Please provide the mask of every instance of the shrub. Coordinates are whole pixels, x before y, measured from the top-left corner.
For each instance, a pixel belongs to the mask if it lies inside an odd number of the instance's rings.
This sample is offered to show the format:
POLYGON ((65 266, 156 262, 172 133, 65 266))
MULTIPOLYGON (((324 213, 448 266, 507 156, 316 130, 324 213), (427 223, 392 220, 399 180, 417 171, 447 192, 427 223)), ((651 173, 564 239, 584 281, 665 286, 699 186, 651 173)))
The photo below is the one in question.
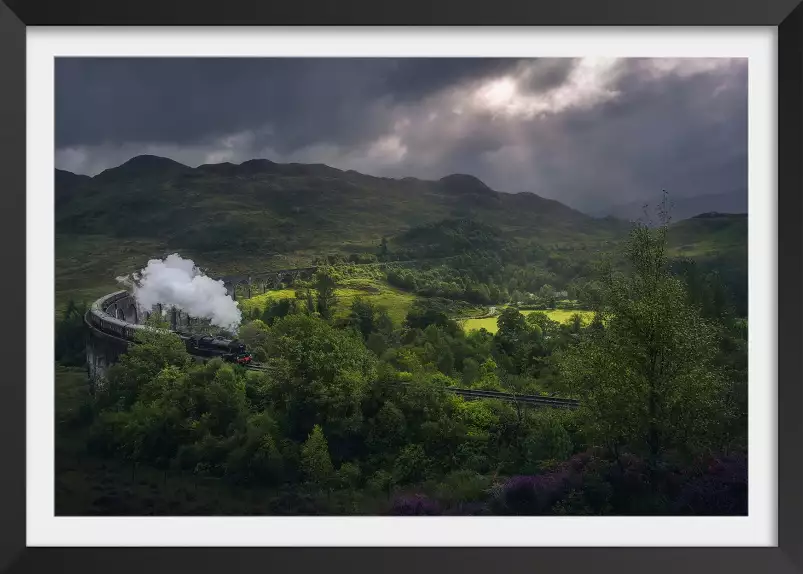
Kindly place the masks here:
POLYGON ((501 496, 497 503, 497 508, 501 514, 526 515, 533 515, 548 514, 550 509, 568 490, 568 479, 566 471, 532 476, 515 476, 505 482, 501 490, 501 496))
POLYGON ((442 501, 450 505, 462 505, 466 503, 478 502, 485 498, 491 485, 491 479, 476 472, 469 470, 458 470, 447 475, 437 489, 437 498, 442 501))
POLYGON ((573 447, 571 438, 560 422, 551 417, 540 419, 526 438, 523 445, 526 458, 529 467, 534 469, 538 467, 538 463, 549 460, 564 460, 571 454, 573 447))
POLYGON ((681 514, 704 515, 747 515, 748 492, 747 485, 747 458, 743 454, 724 458, 716 458, 710 461, 702 474, 686 482, 674 504, 675 511, 681 514))
POLYGON ((361 474, 360 468, 357 464, 350 462, 346 462, 337 470, 337 478, 341 488, 354 488, 358 486, 360 482, 361 474))
POLYGON ((377 492, 387 492, 393 484, 393 478, 391 474, 384 470, 379 470, 367 481, 366 486, 369 491, 377 492))
POLYGON ((435 501, 424 495, 418 494, 412 495, 403 495, 395 498, 392 503, 389 514, 399 516, 441 515, 442 511, 440 505, 435 501))
MULTIPOLYGON (((511 515, 530 515, 553 514, 553 507, 573 491, 583 491, 587 485, 598 488, 604 477, 600 478, 599 460, 587 453, 581 453, 562 463, 556 465, 548 472, 537 475, 526 475, 512 477, 495 488, 492 506, 496 513, 511 515)), ((600 497, 606 502, 609 495, 584 500, 584 505, 601 504, 600 497)))

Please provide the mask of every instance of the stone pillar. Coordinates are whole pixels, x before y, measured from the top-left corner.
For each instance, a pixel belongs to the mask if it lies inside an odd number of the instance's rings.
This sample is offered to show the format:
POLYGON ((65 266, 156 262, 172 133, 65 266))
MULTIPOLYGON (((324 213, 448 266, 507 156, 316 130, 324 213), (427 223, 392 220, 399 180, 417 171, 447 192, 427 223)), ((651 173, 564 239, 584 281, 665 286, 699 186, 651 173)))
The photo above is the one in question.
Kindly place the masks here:
POLYGON ((111 362, 109 355, 109 350, 102 340, 90 334, 87 343, 87 366, 90 384, 90 390, 93 394, 97 389, 103 389, 106 385, 106 378, 109 366, 111 362))

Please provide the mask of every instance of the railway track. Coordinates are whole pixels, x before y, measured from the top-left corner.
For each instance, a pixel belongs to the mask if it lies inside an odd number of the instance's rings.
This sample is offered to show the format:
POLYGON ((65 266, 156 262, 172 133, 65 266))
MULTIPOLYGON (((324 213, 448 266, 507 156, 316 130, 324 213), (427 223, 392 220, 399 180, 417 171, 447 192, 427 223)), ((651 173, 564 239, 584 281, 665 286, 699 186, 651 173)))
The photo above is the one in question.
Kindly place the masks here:
POLYGON ((557 408, 578 408, 580 404, 578 400, 552 397, 545 397, 537 395, 516 394, 497 391, 493 391, 470 389, 463 389, 451 387, 445 387, 446 391, 471 399, 494 399, 523 404, 531 406, 547 406, 557 408))
MULTIPOLYGON (((532 407, 546 407, 574 409, 580 405, 579 401, 572 399, 563 399, 552 397, 544 397, 536 395, 521 395, 496 391, 486 391, 475 389, 462 389, 454 387, 443 387, 444 391, 458 395, 470 400, 491 399, 509 402, 532 407)), ((100 331, 106 336, 126 344, 134 342, 130 337, 107 332, 94 326, 89 319, 89 312, 83 319, 89 328, 100 331)), ((252 371, 270 372, 275 369, 261 363, 253 363, 242 366, 252 371)), ((195 353, 189 350, 190 354, 197 360, 206 361, 210 355, 195 353)))
MULTIPOLYGON (((518 394, 494 391, 471 389, 464 389, 453 387, 443 387, 444 391, 461 396, 467 399, 479 400, 484 399, 492 399, 515 403, 531 407, 545 407, 574 409, 579 407, 579 401, 575 399, 571 399, 551 397, 545 397, 537 395, 518 394)), ((270 372, 274 369, 266 365, 258 363, 253 363, 244 367, 249 370, 265 372, 270 372)))
POLYGON ((265 365, 263 365, 256 363, 253 363, 245 366, 246 369, 250 370, 266 372, 271 372, 273 369, 265 365))

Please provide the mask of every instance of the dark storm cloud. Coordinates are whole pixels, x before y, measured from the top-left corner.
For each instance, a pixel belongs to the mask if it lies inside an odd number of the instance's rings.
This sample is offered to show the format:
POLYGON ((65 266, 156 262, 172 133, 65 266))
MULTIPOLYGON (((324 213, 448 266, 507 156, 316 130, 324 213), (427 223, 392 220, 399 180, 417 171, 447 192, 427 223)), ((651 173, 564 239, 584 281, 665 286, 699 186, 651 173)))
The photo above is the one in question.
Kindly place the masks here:
MULTIPOLYGON (((568 199, 576 203, 592 203, 591 195, 621 203, 657 196, 663 188, 680 197, 727 192, 747 188, 747 65, 735 65, 691 76, 669 75, 657 80, 644 73, 643 62, 632 62, 626 66, 618 83, 619 97, 593 109, 554 118, 558 124, 552 130, 561 134, 566 147, 561 147, 558 152, 566 158, 585 158, 551 179, 550 184, 561 188, 568 199)), ((547 146, 539 146, 535 163, 541 165, 558 163, 557 154, 547 146)))
POLYGON ((58 59, 56 66, 56 166, 91 175, 142 153, 164 155, 191 165, 222 161, 240 162, 254 157, 322 163, 378 175, 435 178, 457 171, 474 174, 499 191, 532 191, 583 208, 637 200, 667 189, 680 196, 729 191, 747 185, 747 67, 745 61, 707 60, 450 59, 113 59, 58 59))
POLYGON ((507 58, 476 59, 472 58, 456 59, 426 58, 385 60, 390 63, 387 75, 383 83, 384 89, 398 101, 416 100, 431 93, 450 86, 479 78, 504 74, 517 66, 519 60, 507 58))
POLYGON ((492 74, 513 67, 517 61, 508 59, 419 59, 403 60, 381 59, 248 59, 104 58, 58 60, 56 67, 56 130, 58 147, 125 141, 185 143, 269 124, 282 135, 272 142, 281 150, 288 151, 316 142, 330 140, 346 143, 369 135, 374 128, 371 116, 383 102, 416 100, 449 85, 469 78, 492 74))
MULTIPOLYGON (((347 113, 358 108, 365 97, 375 98, 381 87, 381 78, 376 74, 383 66, 381 62, 331 60, 237 59, 115 59, 63 59, 56 64, 56 122, 57 146, 88 145, 110 142, 167 142, 183 144, 272 123, 287 136, 289 146, 306 143, 304 135, 315 130, 318 137, 338 133, 345 122, 353 123, 347 113), (295 129, 283 131, 291 122, 295 129)), ((353 128, 359 133, 359 123, 353 128)))

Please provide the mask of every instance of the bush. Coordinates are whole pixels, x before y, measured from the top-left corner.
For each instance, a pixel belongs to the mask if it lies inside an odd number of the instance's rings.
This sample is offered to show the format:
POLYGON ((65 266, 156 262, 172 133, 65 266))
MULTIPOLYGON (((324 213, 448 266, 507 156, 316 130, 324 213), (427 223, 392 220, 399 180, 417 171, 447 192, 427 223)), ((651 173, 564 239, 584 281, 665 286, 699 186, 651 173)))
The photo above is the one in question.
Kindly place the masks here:
POLYGON ((341 488, 354 488, 360 485, 361 472, 359 466, 354 463, 348 462, 341 465, 337 472, 337 480, 341 488))
POLYGON ((491 479, 476 472, 469 470, 457 470, 446 476, 443 481, 437 488, 437 498, 442 501, 450 505, 461 505, 465 503, 477 502, 482 500, 486 497, 491 484, 491 479))
MULTIPOLYGON (((604 480, 604 474, 600 479, 598 459, 586 453, 582 453, 573 457, 567 461, 556 465, 551 471, 537 475, 512 477, 494 489, 495 493, 492 502, 492 507, 498 514, 515 515, 534 515, 555 514, 553 508, 573 492, 584 492, 587 486, 599 489, 600 480, 604 480)), ((599 497, 584 498, 582 504, 584 508, 588 504, 590 511, 594 511, 596 504, 600 504, 599 497)), ((608 495, 602 497, 607 501, 608 495)))
POLYGON ((497 509, 501 514, 524 515, 535 515, 548 514, 552 506, 569 490, 568 477, 564 471, 533 476, 517 476, 506 481, 502 487, 499 498, 496 502, 497 509))
POLYGON ((529 469, 536 470, 539 462, 551 460, 564 460, 570 456, 573 449, 573 444, 570 436, 560 422, 551 418, 539 419, 535 426, 524 440, 524 450, 529 469))
POLYGON ((743 454, 724 458, 716 458, 708 462, 703 474, 688 481, 683 487, 674 504, 675 511, 680 514, 703 515, 747 515, 748 507, 747 468, 747 458, 743 454))
POLYGON ((390 515, 403 516, 438 515, 442 514, 442 509, 438 503, 424 495, 417 494, 413 495, 405 495, 395 498, 392 503, 389 513, 390 515))
POLYGON ((86 350, 85 343, 88 332, 84 320, 84 315, 88 309, 85 303, 76 304, 70 300, 60 320, 55 325, 55 360, 66 366, 84 367, 86 360, 86 350))
POLYGON ((387 493, 393 484, 393 478, 391 474, 384 470, 379 470, 367 481, 366 486, 369 491, 380 493, 382 492, 387 493))

